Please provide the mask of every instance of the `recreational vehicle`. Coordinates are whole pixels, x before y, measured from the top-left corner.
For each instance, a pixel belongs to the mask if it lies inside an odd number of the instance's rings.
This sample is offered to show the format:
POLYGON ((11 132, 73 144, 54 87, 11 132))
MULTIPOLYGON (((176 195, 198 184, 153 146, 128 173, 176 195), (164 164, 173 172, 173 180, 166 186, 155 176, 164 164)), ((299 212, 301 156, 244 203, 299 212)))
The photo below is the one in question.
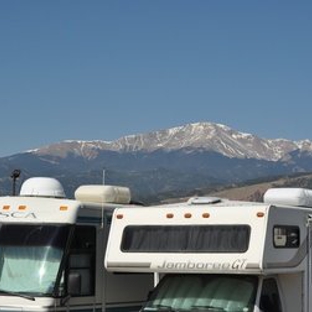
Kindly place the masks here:
POLYGON ((232 201, 216 198, 192 198, 186 203, 152 207, 141 210, 135 208, 130 210, 119 208, 114 211, 105 261, 106 268, 113 272, 154 272, 157 284, 141 311, 148 312, 161 311, 254 312, 312 312, 311 242, 312 190, 292 188, 294 189, 271 189, 267 191, 262 203, 232 201))
POLYGON ((137 311, 153 285, 153 274, 111 274, 106 271, 103 263, 112 212, 117 207, 126 207, 131 209, 129 188, 104 185, 94 185, 80 186, 75 193, 75 199, 66 199, 62 185, 57 180, 43 177, 27 179, 21 187, 20 196, 5 196, 0 198, 0 312, 22 311, 27 312, 62 311, 137 311))

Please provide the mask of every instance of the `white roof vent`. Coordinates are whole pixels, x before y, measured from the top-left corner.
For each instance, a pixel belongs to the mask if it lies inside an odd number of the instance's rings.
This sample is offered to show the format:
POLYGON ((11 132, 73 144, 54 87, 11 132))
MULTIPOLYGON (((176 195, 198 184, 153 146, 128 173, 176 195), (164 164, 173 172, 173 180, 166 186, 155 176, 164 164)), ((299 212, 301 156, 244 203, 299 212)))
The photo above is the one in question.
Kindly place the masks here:
POLYGON ((75 193, 75 198, 81 202, 98 203, 112 203, 125 204, 129 204, 131 200, 131 196, 130 189, 126 187, 115 186, 109 185, 83 185, 78 187, 75 193))
POLYGON ((300 188, 271 188, 266 191, 262 200, 266 203, 281 205, 285 205, 303 207, 312 207, 312 190, 308 189, 300 188))
POLYGON ((20 196, 27 196, 42 197, 65 198, 65 193, 63 188, 60 182, 57 180, 53 178, 47 177, 34 177, 28 179, 22 184, 20 192, 20 196))
POLYGON ((187 204, 191 205, 200 204, 214 204, 218 203, 222 201, 220 198, 216 197, 191 197, 187 202, 187 204))

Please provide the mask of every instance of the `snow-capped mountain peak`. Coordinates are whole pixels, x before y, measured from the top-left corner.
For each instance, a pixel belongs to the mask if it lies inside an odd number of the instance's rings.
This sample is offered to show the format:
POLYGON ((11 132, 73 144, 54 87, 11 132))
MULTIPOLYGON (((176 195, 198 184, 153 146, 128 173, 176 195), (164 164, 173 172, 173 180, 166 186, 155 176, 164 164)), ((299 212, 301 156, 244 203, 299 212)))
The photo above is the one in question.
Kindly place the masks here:
POLYGON ((89 159, 97 157, 98 153, 103 150, 107 150, 121 152, 136 152, 141 151, 148 152, 152 152, 160 149, 168 151, 180 150, 185 149, 189 151, 202 150, 216 152, 231 158, 250 158, 276 161, 283 158, 291 152, 297 150, 312 151, 312 142, 308 140, 298 141, 299 142, 283 139, 270 140, 260 138, 254 135, 237 131, 225 125, 208 122, 198 122, 152 132, 134 135, 125 136, 114 141, 79 141, 69 140, 43 147, 30 152, 40 155, 44 155, 48 154, 60 157, 66 157, 69 153, 89 159))

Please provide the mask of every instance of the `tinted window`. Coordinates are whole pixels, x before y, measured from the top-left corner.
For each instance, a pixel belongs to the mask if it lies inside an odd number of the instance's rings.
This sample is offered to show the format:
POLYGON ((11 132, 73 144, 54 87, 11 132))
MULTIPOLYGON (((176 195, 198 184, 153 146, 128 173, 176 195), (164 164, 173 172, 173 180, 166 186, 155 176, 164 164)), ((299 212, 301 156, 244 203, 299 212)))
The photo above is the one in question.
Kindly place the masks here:
POLYGON ((58 248, 64 248, 68 237, 69 227, 65 225, 51 225, 43 224, 45 225, 37 224, 0 224, 0 245, 3 246, 52 246, 58 248))
POLYGON ((250 227, 246 225, 206 225, 200 226, 129 226, 125 228, 122 241, 121 249, 125 252, 217 252, 245 252, 248 248, 250 233, 250 227))
POLYGON ((260 307, 261 311, 266 312, 282 312, 280 298, 277 285, 275 280, 273 279, 266 279, 265 281, 264 279, 262 290, 260 302, 260 307))
POLYGON ((76 288, 75 293, 72 293, 73 296, 89 296, 94 294, 95 288, 95 260, 96 228, 91 226, 77 226, 74 231, 74 235, 70 250, 69 265, 69 274, 72 278, 74 275, 79 282, 79 287, 76 288))

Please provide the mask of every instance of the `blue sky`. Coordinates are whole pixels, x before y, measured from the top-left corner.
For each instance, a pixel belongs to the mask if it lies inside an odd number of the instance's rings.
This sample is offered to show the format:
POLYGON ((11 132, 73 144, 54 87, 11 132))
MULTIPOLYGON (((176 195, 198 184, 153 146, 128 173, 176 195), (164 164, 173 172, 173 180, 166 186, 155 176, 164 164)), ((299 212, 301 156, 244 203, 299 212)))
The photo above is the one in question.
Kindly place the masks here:
POLYGON ((207 121, 225 124, 237 130, 254 134, 266 138, 284 138, 293 140, 312 139, 312 1, 285 1, 155 0, 49 0, 0 0, 0 102, 1 112, 0 135, 0 156, 5 156, 55 142, 69 139, 90 140, 113 140, 126 135, 148 132, 200 121, 207 121))

